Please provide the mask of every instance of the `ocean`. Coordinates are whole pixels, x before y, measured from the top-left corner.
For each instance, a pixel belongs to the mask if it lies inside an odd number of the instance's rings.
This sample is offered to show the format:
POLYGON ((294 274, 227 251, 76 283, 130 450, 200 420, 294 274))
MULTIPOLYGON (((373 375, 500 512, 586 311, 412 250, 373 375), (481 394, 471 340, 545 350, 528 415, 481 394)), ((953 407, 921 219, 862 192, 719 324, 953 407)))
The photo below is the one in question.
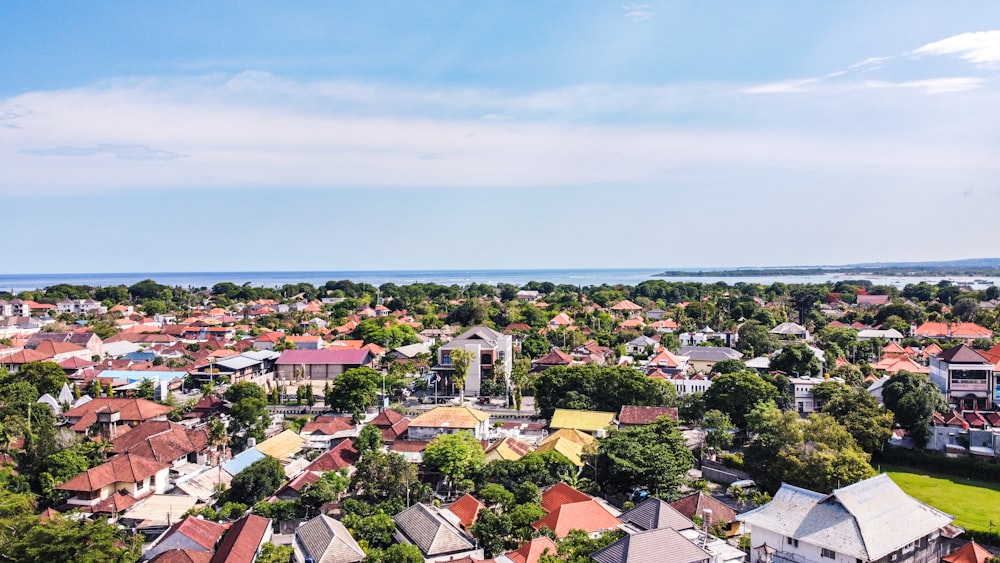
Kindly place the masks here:
MULTIPOLYGON (((36 290, 58 284, 86 285, 96 287, 116 285, 131 285, 144 279, 152 279, 161 284, 189 288, 211 287, 219 282, 230 282, 240 285, 248 283, 256 287, 279 287, 287 284, 304 282, 319 286, 329 281, 348 279, 357 283, 367 283, 378 286, 387 283, 402 285, 414 283, 433 283, 445 285, 465 285, 473 283, 499 284, 506 283, 521 286, 531 281, 580 286, 608 284, 636 285, 644 281, 655 279, 704 283, 724 282, 730 285, 742 282, 769 285, 775 282, 791 283, 820 283, 842 279, 868 279, 878 285, 892 285, 898 287, 921 281, 937 283, 941 277, 865 276, 836 274, 792 276, 787 275, 734 277, 698 276, 683 276, 664 278, 654 276, 667 268, 648 268, 644 269, 573 269, 411 270, 249 272, 172 272, 116 273, 28 274, 0 274, 0 290, 16 292, 36 290)), ((978 278, 953 277, 946 278, 959 283, 967 283, 977 289, 985 288, 989 284, 977 283, 978 278)), ((989 282, 1000 283, 1000 278, 986 278, 989 282)))

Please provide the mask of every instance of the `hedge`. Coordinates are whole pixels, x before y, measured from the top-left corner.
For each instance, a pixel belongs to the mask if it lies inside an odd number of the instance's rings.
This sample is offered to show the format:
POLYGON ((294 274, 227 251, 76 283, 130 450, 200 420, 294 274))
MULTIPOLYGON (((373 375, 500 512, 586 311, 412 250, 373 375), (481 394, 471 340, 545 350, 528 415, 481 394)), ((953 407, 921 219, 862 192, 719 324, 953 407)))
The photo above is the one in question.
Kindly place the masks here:
POLYGON ((879 462, 895 465, 906 466, 941 474, 996 483, 1000 483, 1000 464, 980 461, 969 458, 952 458, 939 454, 890 447, 875 455, 872 460, 873 466, 879 462))

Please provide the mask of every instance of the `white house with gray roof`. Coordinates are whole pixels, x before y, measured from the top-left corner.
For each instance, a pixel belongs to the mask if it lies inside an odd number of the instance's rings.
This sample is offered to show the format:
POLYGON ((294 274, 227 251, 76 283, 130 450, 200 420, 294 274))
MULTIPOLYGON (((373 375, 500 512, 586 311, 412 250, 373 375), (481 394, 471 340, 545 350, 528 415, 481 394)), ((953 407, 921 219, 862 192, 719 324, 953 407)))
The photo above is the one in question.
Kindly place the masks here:
POLYGON ((905 562, 913 563, 936 562, 946 553, 947 540, 962 531, 951 525, 953 517, 918 501, 904 493, 885 473, 826 494, 783 484, 770 503, 737 517, 751 532, 751 560, 767 563, 804 562, 830 563, 905 562))

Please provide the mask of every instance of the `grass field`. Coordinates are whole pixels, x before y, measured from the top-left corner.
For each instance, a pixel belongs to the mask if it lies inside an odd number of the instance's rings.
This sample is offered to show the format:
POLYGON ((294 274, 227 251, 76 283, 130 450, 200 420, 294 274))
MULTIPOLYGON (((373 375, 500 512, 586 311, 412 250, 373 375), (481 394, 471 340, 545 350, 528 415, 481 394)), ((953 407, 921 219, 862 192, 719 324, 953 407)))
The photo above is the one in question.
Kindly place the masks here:
POLYGON ((883 464, 880 469, 889 474, 890 478, 904 491, 911 496, 937 509, 955 516, 955 524, 964 528, 988 531, 991 520, 995 530, 1000 529, 1000 484, 965 479, 930 473, 917 472, 913 469, 883 464))

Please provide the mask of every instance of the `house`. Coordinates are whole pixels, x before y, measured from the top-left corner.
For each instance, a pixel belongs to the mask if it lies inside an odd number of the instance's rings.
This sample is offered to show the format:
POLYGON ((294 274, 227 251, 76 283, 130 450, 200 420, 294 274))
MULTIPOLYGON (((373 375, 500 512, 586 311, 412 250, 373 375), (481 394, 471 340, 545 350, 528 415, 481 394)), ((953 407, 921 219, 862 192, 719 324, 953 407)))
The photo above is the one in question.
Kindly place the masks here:
POLYGON ((264 543, 270 540, 272 533, 271 519, 249 514, 233 523, 229 530, 225 535, 210 563, 251 563, 255 561, 264 543))
POLYGON ((511 436, 507 436, 495 442, 485 449, 485 461, 488 462, 498 460, 516 461, 533 450, 532 446, 511 436))
POLYGON ((665 416, 677 421, 678 419, 678 410, 674 407, 636 406, 627 405, 622 407, 618 416, 618 427, 621 428, 651 424, 661 417, 665 416))
POLYGON ((993 408, 995 387, 994 369, 997 365, 980 352, 964 344, 942 352, 938 355, 930 358, 930 379, 939 386, 947 402, 960 410, 989 410, 993 408))
POLYGON ((483 550, 476 548, 475 540, 441 514, 439 509, 418 502, 393 517, 396 527, 393 536, 398 542, 415 545, 421 550, 426 562, 445 561, 465 557, 483 558, 483 550))
POLYGON ((495 563, 538 563, 542 556, 546 554, 553 555, 557 554, 557 546, 550 538, 543 536, 531 540, 522 545, 515 550, 498 556, 494 558, 495 563))
POLYGON ((174 550, 185 550, 189 552, 195 552, 201 556, 206 563, 209 561, 219 541, 227 529, 227 525, 214 522, 193 516, 187 516, 169 528, 152 542, 150 546, 143 554, 144 559, 154 559, 157 555, 174 550))
POLYGON ((352 416, 336 415, 322 415, 308 422, 303 426, 299 434, 306 439, 306 447, 317 449, 329 449, 332 443, 340 439, 358 436, 359 427, 352 423, 352 416))
POLYGON ((200 365, 190 372, 191 377, 202 382, 214 381, 221 376, 227 377, 232 384, 244 382, 251 382, 265 387, 273 379, 275 371, 275 363, 280 357, 280 353, 269 351, 249 351, 236 355, 227 357, 200 365))
POLYGON ((289 350, 283 351, 275 363, 278 378, 283 381, 300 381, 318 388, 322 388, 326 382, 331 381, 349 369, 360 367, 374 367, 374 357, 369 350, 361 349, 325 349, 323 350, 289 350))
POLYGON ((978 544, 973 540, 962 547, 941 559, 942 563, 986 563, 994 557, 993 553, 978 544))
POLYGON ((206 460, 205 450, 208 442, 208 431, 204 428, 196 430, 165 420, 149 420, 141 423, 133 429, 118 436, 111 443, 113 454, 131 453, 174 466, 187 462, 204 464, 206 460))
POLYGON ((693 332, 682 332, 677 335, 681 346, 696 346, 708 341, 717 341, 721 346, 730 347, 736 344, 737 338, 737 334, 729 331, 718 332, 708 326, 704 326, 701 330, 693 332))
POLYGON ((809 340, 809 333, 807 329, 801 325, 791 322, 782 322, 769 331, 771 335, 776 335, 780 341, 786 342, 801 341, 805 341, 809 340))
POLYGON ((626 354, 631 355, 641 355, 646 354, 647 350, 654 350, 659 344, 657 341, 647 336, 641 335, 625 344, 626 354))
POLYGON ((743 354, 731 348, 725 347, 714 347, 684 346, 679 349, 679 355, 688 357, 687 363, 694 372, 707 374, 712 372, 715 363, 728 359, 742 359, 743 354))
POLYGON ((661 319, 654 322, 649 325, 656 330, 656 332, 663 334, 675 333, 680 329, 680 325, 672 319, 661 319))
POLYGON ((570 366, 575 363, 574 358, 556 347, 553 347, 549 353, 536 359, 532 360, 532 364, 531 373, 539 373, 551 367, 570 366))
POLYGON ((324 343, 322 337, 314 335, 308 335, 294 336, 290 335, 285 337, 286 342, 294 344, 298 350, 319 350, 324 348, 324 343))
POLYGON ((669 376, 686 373, 688 366, 689 357, 675 354, 664 348, 654 352, 646 362, 645 369, 648 376, 656 371, 658 371, 669 376))
POLYGON ((693 543, 673 528, 660 528, 627 535, 619 540, 593 553, 591 558, 598 563, 640 563, 668 561, 672 563, 708 563, 715 560, 712 554, 693 543))
POLYGON ((899 344, 905 336, 898 331, 890 328, 891 329, 865 329, 858 331, 857 339, 862 340, 880 339, 886 342, 899 344))
POLYGON ((103 341, 96 334, 88 332, 79 333, 69 332, 52 332, 46 333, 40 332, 31 335, 25 344, 26 348, 36 349, 40 343, 47 341, 65 343, 70 343, 88 349, 91 353, 84 359, 88 359, 92 356, 104 357, 103 341))
POLYGON ((61 314, 86 315, 98 315, 107 313, 107 308, 99 302, 92 299, 66 299, 56 303, 56 311, 61 314))
POLYGON ((548 513, 531 525, 536 530, 547 528, 554 532, 558 539, 565 538, 572 529, 581 530, 594 537, 605 531, 620 528, 621 522, 608 509, 588 495, 577 490, 564 483, 560 482, 546 490, 542 495, 542 507, 548 513))
POLYGON ((620 515, 618 519, 627 526, 626 530, 631 532, 652 530, 664 528, 672 528, 676 530, 681 530, 694 527, 694 522, 665 501, 655 497, 649 497, 620 515))
POLYGON ((345 526, 339 521, 322 514, 296 529, 294 540, 292 545, 295 563, 305 563, 308 559, 315 563, 358 563, 366 557, 365 553, 353 538, 345 526))
POLYGON ((930 507, 905 494, 885 473, 825 494, 783 484, 771 502, 736 517, 751 528, 751 555, 755 561, 830 561, 847 563, 880 561, 911 562, 937 561, 944 554, 945 539, 954 534, 951 516, 930 507))
POLYGON ((815 399, 813 391, 816 386, 828 381, 838 381, 843 382, 843 380, 836 378, 827 379, 816 377, 805 376, 801 377, 794 377, 788 378, 792 389, 793 402, 798 413, 805 415, 821 411, 823 403, 815 399))
POLYGON ((128 496, 135 500, 154 493, 163 494, 169 485, 169 469, 171 465, 129 453, 125 453, 113 457, 104 463, 81 473, 55 488, 76 494, 66 502, 70 505, 93 511, 100 504, 115 495, 128 496))
POLYGON ((952 323, 934 322, 928 321, 918 327, 911 325, 911 332, 913 336, 920 338, 952 339, 950 338, 970 340, 993 337, 993 331, 988 328, 983 327, 974 323, 965 322, 961 323, 952 323))
POLYGON ((470 494, 467 493, 441 511, 441 514, 450 519, 452 523, 467 531, 469 531, 475 522, 480 511, 485 508, 484 504, 470 494))
POLYGON ((441 406, 419 415, 410 422, 408 428, 408 439, 418 441, 428 441, 441 434, 449 434, 461 431, 470 431, 477 440, 487 440, 490 427, 490 415, 480 410, 465 406, 441 406))
POLYGON ((539 291, 533 290, 519 290, 516 295, 516 299, 522 302, 532 302, 537 300, 540 296, 539 291))
POLYGON ((882 306, 888 304, 890 301, 890 295, 856 295, 856 305, 860 308, 873 308, 882 306))
POLYGON ((450 389, 452 385, 452 375, 454 371, 451 359, 451 352, 456 349, 462 349, 472 352, 474 360, 468 368, 465 381, 465 394, 472 396, 479 395, 482 380, 500 378, 509 383, 513 362, 512 339, 510 335, 503 334, 486 327, 479 326, 471 328, 438 349, 438 365, 433 368, 444 381, 443 389, 450 389))
POLYGON ((579 430, 600 437, 614 422, 616 413, 608 412, 562 409, 555 410, 548 426, 553 429, 570 429, 579 430))
POLYGON ((688 519, 693 519, 696 515, 706 521, 710 528, 719 527, 725 527, 727 538, 740 534, 740 523, 737 519, 737 512, 712 496, 700 491, 670 502, 671 506, 688 519))
POLYGON ((583 467, 584 463, 582 459, 585 448, 597 441, 594 437, 587 433, 571 429, 561 429, 554 432, 541 441, 535 451, 539 453, 543 453, 547 451, 556 451, 568 459, 578 467, 583 467))
POLYGON ((405 436, 411 421, 403 415, 391 409, 383 409, 376 417, 368 423, 378 427, 382 433, 384 443, 391 444, 405 436))
POLYGON ((147 420, 166 420, 167 416, 174 408, 143 399, 98 397, 67 411, 62 415, 67 421, 71 430, 80 433, 85 433, 96 424, 99 428, 111 441, 117 436, 117 428, 122 424, 134 427, 147 420))

